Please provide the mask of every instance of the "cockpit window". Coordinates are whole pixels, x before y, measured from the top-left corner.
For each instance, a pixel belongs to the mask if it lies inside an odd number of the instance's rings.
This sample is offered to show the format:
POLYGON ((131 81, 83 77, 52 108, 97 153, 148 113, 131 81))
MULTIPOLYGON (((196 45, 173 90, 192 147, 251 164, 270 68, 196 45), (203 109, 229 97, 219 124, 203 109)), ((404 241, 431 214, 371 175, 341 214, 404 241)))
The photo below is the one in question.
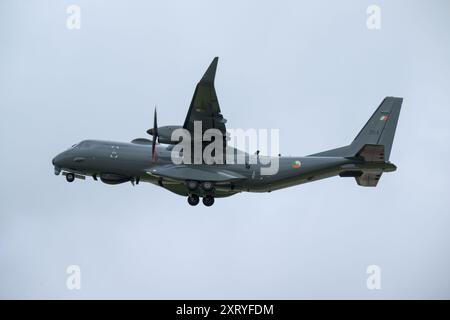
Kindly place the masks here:
POLYGON ((73 148, 74 148, 78 146, 78 144, 75 144, 70 147, 73 148))

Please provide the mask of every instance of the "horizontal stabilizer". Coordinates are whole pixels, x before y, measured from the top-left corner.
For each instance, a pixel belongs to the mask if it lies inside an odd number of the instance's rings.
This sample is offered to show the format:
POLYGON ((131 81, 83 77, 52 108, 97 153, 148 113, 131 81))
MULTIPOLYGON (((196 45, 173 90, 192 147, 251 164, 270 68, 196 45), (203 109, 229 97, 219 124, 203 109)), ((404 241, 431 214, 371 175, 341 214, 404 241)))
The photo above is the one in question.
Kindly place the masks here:
POLYGON ((356 177, 355 178, 355 179, 358 185, 368 187, 376 187, 380 178, 382 174, 381 170, 378 172, 363 172, 362 176, 356 177))
POLYGON ((362 161, 360 164, 343 166, 344 171, 338 174, 341 177, 354 177, 358 185, 368 187, 376 187, 383 172, 390 172, 396 170, 396 166, 389 162, 385 162, 384 153, 384 145, 365 144, 355 156, 362 161))
POLYGON ((369 162, 382 162, 382 164, 385 160, 384 155, 384 145, 377 145, 365 144, 357 154, 357 157, 361 157, 364 161, 369 162))

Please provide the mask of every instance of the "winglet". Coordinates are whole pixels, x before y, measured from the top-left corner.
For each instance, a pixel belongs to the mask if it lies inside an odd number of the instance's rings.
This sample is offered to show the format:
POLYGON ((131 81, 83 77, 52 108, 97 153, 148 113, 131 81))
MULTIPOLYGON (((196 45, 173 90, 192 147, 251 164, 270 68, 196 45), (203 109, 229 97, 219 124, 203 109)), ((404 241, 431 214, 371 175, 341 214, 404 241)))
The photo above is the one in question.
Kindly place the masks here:
POLYGON ((203 82, 214 83, 215 75, 217 67, 218 61, 218 57, 215 57, 206 71, 201 80, 203 82))

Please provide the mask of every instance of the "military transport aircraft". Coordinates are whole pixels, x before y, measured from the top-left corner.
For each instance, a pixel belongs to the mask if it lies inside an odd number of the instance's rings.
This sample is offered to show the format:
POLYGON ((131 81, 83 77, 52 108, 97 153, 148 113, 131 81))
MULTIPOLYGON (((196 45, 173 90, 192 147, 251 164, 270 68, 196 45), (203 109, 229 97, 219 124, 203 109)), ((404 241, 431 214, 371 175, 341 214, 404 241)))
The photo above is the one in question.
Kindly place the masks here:
MULTIPOLYGON (((215 90, 214 83, 218 60, 216 56, 197 85, 183 126, 157 126, 156 108, 153 128, 146 131, 153 136, 151 140, 142 138, 134 139, 131 143, 94 140, 84 140, 56 156, 52 161, 56 175, 63 174, 69 182, 89 176, 108 184, 149 182, 186 197, 190 205, 194 206, 198 204, 201 196, 204 206, 212 206, 215 198, 226 197, 241 192, 268 192, 334 176, 355 178, 358 185, 375 188, 383 172, 396 171, 396 166, 389 161, 394 136, 403 99, 394 97, 386 97, 350 145, 302 157, 268 157, 279 162, 276 174, 266 175, 261 174, 261 170, 264 165, 257 155, 256 161, 249 162, 251 155, 244 152, 246 161, 240 164, 223 162, 207 164, 174 163, 171 154, 177 141, 172 141, 172 133, 179 128, 192 133, 194 129, 194 122, 200 121, 202 133, 211 128, 217 129, 223 136, 223 142, 227 143, 226 121, 222 116, 215 90)), ((236 154, 241 151, 231 148, 232 152, 236 154)))

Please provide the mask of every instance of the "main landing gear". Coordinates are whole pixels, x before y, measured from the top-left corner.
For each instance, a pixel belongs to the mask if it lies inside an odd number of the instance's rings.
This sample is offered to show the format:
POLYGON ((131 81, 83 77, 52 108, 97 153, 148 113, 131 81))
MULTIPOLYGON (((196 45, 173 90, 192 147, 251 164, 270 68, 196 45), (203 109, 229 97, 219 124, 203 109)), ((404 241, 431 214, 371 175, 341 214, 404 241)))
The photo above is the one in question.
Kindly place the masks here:
POLYGON ((204 205, 208 207, 213 205, 214 203, 214 197, 213 197, 209 195, 208 195, 204 197, 203 197, 202 201, 204 205))
POLYGON ((192 206, 196 206, 199 202, 199 197, 196 195, 189 195, 187 199, 189 204, 192 206))
MULTIPOLYGON (((195 206, 198 205, 200 200, 198 195, 193 194, 189 196, 188 196, 187 200, 188 202, 191 206, 195 206)), ((214 197, 210 195, 206 195, 208 196, 204 196, 202 200, 203 204, 208 207, 213 205, 214 203, 214 197)))
POLYGON ((214 183, 209 181, 203 181, 203 182, 192 180, 186 180, 186 186, 190 194, 187 199, 189 204, 192 206, 196 206, 199 202, 199 198, 198 193, 203 194, 208 194, 203 197, 202 201, 205 206, 209 207, 214 204, 214 197, 211 195, 214 191, 214 183))

